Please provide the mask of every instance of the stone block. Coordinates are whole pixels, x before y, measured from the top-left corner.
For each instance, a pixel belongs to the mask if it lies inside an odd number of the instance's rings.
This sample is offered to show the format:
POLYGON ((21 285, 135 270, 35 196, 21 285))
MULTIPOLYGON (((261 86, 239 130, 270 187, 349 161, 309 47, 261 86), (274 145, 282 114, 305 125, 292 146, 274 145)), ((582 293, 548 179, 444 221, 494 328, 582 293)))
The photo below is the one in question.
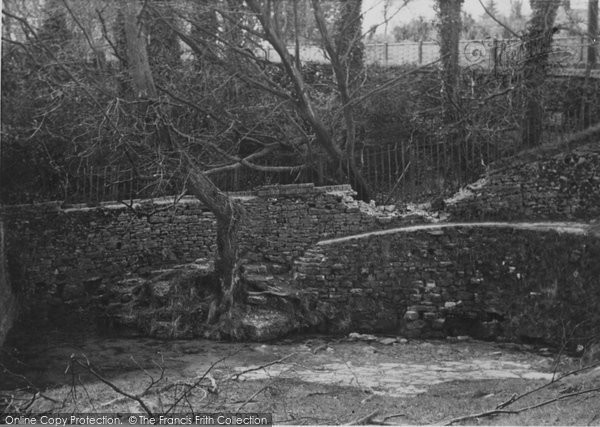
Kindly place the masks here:
POLYGON ((416 321, 420 316, 418 312, 413 310, 407 310, 403 317, 405 319, 403 320, 412 321, 416 321))
POLYGON ((427 328, 427 324, 428 323, 423 320, 417 320, 409 322, 405 323, 405 328, 410 331, 421 330, 427 328))
POLYGON ((436 330, 440 330, 444 328, 446 321, 446 319, 444 318, 437 318, 433 320, 432 324, 432 328, 436 330))

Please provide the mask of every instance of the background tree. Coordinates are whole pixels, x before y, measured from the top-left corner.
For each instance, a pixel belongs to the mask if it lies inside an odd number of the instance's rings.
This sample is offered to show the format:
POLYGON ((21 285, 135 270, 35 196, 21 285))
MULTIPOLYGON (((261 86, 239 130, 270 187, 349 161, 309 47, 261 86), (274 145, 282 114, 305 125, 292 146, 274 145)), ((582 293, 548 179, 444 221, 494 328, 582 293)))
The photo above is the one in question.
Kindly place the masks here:
POLYGON ((182 58, 182 53, 178 39, 174 31, 171 30, 169 25, 165 24, 163 20, 170 20, 172 26, 177 26, 174 9, 173 2, 169 0, 152 0, 154 9, 160 14, 161 19, 155 19, 152 15, 144 16, 145 25, 148 27, 147 31, 149 36, 148 47, 148 55, 153 73, 159 80, 171 80, 165 79, 165 75, 181 67, 182 58))
POLYGON ((418 16, 405 24, 394 27, 393 32, 395 42, 407 40, 414 41, 427 41, 432 40, 435 36, 435 27, 433 21, 427 19, 422 16, 418 16))
MULTIPOLYGON (((510 14, 508 19, 508 23, 510 23, 510 28, 514 31, 512 32, 521 33, 525 29, 526 19, 523 13, 523 0, 511 0, 511 7, 510 14)), ((509 38, 513 35, 505 31, 505 37, 509 38)))
POLYGON ((66 12, 62 6, 61 0, 49 0, 44 6, 43 11, 44 17, 38 36, 42 42, 46 44, 49 48, 57 50, 64 48, 67 43, 72 39, 72 34, 68 27, 67 22, 66 12))
MULTIPOLYGON (((348 78, 351 83, 359 77, 364 68, 364 44, 362 38, 362 0, 340 0, 340 15, 336 24, 335 39, 337 54, 347 70, 349 74, 348 78)), ((320 11, 320 5, 318 5, 320 11)))
POLYGON ((540 144, 543 130, 543 119, 544 115, 543 98, 541 90, 546 77, 549 56, 551 49, 553 36, 556 31, 554 24, 560 0, 530 0, 532 13, 524 40, 525 55, 522 73, 522 88, 524 100, 521 144, 526 147, 532 147, 540 144))
POLYGON ((598 55, 597 48, 598 50, 598 39, 600 35, 599 33, 598 24, 599 4, 598 0, 588 0, 588 35, 590 40, 589 42, 587 56, 587 61, 592 68, 596 66, 598 61, 597 59, 598 55))
POLYGON ((459 42, 461 30, 461 10, 462 0, 438 0, 437 5, 438 9, 440 54, 442 67, 442 91, 443 113, 443 120, 445 124, 451 124, 458 120, 460 108, 458 99, 460 68, 459 67, 459 42))

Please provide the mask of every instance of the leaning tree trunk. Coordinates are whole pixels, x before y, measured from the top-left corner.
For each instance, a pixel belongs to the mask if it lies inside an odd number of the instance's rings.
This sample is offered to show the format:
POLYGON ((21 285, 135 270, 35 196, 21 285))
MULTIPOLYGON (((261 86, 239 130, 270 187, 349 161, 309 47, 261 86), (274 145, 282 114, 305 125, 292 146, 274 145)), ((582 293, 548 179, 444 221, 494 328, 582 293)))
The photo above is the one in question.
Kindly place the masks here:
MULTIPOLYGON (((296 66, 296 62, 291 56, 270 14, 266 12, 257 0, 247 0, 248 5, 260 22, 264 33, 265 40, 269 42, 281 59, 282 66, 294 89, 295 96, 294 105, 298 112, 314 130, 317 142, 324 150, 330 159, 340 165, 340 170, 346 173, 350 181, 355 184, 357 192, 360 198, 367 201, 371 199, 371 191, 360 170, 352 159, 339 148, 332 135, 327 129, 324 123, 315 111, 314 105, 309 96, 309 91, 306 85, 300 69, 296 66)), ((347 83, 347 75, 344 79, 347 83)), ((349 111, 346 109, 345 114, 349 111)))
POLYGON ((210 308, 208 319, 209 323, 213 323, 224 313, 229 312, 237 301, 243 300, 245 291, 238 274, 239 267, 238 263, 239 255, 239 234, 243 211, 241 206, 224 193, 219 190, 212 182, 186 155, 189 178, 189 190, 194 196, 207 205, 215 215, 217 224, 217 258, 215 264, 215 273, 220 283, 220 293, 210 308))
POLYGON ((524 45, 525 51, 525 58, 522 76, 523 113, 521 142, 523 147, 532 147, 540 145, 543 129, 543 118, 544 114, 542 94, 542 88, 545 81, 549 55, 554 31, 553 27, 560 0, 530 0, 532 12, 532 17, 529 23, 524 45))
MULTIPOLYGON (((197 198, 206 205, 215 216, 217 223, 217 250, 215 266, 215 272, 220 284, 220 291, 211 307, 209 314, 209 322, 214 322, 224 313, 229 311, 236 302, 243 298, 244 291, 238 278, 239 227, 243 212, 241 206, 224 193, 220 191, 170 135, 169 129, 162 117, 152 117, 148 122, 147 117, 141 117, 147 122, 156 124, 155 135, 161 147, 178 153, 184 164, 183 171, 188 177, 188 190, 197 198)), ((138 98, 145 99, 148 106, 157 101, 157 91, 154 83, 147 52, 146 40, 139 30, 137 4, 132 1, 126 1, 124 9, 125 33, 126 37, 128 61, 134 91, 138 98)), ((145 108, 145 114, 156 114, 161 115, 167 113, 145 108)))

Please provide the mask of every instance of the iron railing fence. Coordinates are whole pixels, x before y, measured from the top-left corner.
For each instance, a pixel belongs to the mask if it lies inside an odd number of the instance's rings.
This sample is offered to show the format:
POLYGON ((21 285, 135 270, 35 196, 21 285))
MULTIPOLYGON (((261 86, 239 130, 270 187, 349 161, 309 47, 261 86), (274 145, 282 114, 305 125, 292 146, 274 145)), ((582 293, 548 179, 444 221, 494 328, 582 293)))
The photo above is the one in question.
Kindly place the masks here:
MULTIPOLYGON (((400 140, 383 146, 379 145, 365 146, 357 154, 356 161, 375 198, 378 203, 407 202, 421 202, 437 196, 450 194, 461 187, 477 180, 493 161, 515 154, 519 150, 517 130, 512 130, 499 135, 472 134, 448 144, 441 137, 433 135, 400 140)), ((180 194, 182 182, 174 183, 149 176, 138 176, 133 170, 114 166, 99 167, 91 165, 81 169, 79 173, 63 179, 61 183, 61 191, 67 204, 79 203, 96 204, 100 202, 114 200, 128 201, 134 199, 159 197, 180 194)), ((211 175, 213 182, 223 191, 244 191, 268 184, 284 184, 313 182, 317 185, 326 185, 334 183, 330 178, 336 176, 341 165, 329 161, 324 155, 309 160, 311 167, 295 172, 267 172, 243 168, 211 175)), ((545 140, 566 138, 570 131, 562 128, 548 128, 545 132, 545 140)), ((345 180, 356 188, 356 182, 345 180)))
MULTIPOLYGON (((461 40, 459 44, 459 64, 464 67, 476 66, 483 69, 494 70, 519 67, 523 63, 524 53, 522 40, 518 39, 489 39, 461 40)), ((413 65, 420 66, 437 62, 440 58, 439 44, 434 41, 424 41, 416 42, 405 41, 394 43, 365 43, 365 63, 386 66, 413 65)), ((588 37, 554 37, 552 45, 552 50, 550 54, 551 74, 565 75, 576 75, 583 74, 588 58, 588 48, 591 42, 588 37)), ((304 61, 322 63, 328 63, 329 59, 323 49, 319 46, 306 45, 300 47, 300 58, 304 61)), ((279 56, 272 48, 268 47, 264 50, 264 58, 276 62, 280 61, 279 56)), ((600 70, 594 69, 591 73, 591 77, 600 79, 600 70)), ((289 46, 290 53, 294 53, 294 47, 289 46)))

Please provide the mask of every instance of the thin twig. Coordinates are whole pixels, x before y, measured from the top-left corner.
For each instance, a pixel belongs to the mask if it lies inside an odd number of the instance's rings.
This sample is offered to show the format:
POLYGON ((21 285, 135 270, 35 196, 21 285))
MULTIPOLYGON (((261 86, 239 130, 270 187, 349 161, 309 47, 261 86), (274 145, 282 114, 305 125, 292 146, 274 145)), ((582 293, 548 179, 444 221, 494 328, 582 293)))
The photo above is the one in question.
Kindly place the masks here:
POLYGON ((500 414, 517 414, 544 406, 559 401, 584 394, 600 392, 600 387, 595 387, 597 388, 588 389, 563 395, 529 406, 513 410, 497 409, 460 417, 452 419, 443 425, 452 425, 456 423, 477 418, 480 418, 492 416, 500 414))
POLYGON ((223 357, 212 363, 200 377, 200 378, 193 383, 191 387, 188 388, 188 390, 184 391, 180 397, 176 399, 173 403, 167 410, 165 413, 168 414, 175 410, 177 406, 183 399, 187 399, 188 394, 193 390, 199 387, 202 381, 210 375, 210 373, 215 366, 230 357, 229 355, 223 357))
POLYGON ((520 395, 511 397, 509 400, 498 405, 495 409, 502 409, 523 398, 545 388, 562 380, 567 377, 589 370, 598 366, 600 366, 600 361, 591 365, 581 368, 576 369, 566 373, 556 378, 554 378, 550 381, 540 386, 526 392, 520 395))
POLYGON ((281 358, 260 366, 253 368, 248 369, 238 373, 232 376, 231 379, 236 380, 238 380, 240 376, 247 374, 247 373, 257 371, 276 364, 281 363, 286 360, 295 355, 297 354, 295 353, 291 353, 281 358))
POLYGON ((379 409, 378 409, 374 411, 365 416, 356 419, 344 425, 348 426, 357 425, 370 424, 375 416, 379 413, 379 409))
POLYGON ((470 415, 460 417, 452 419, 443 424, 443 425, 447 426, 452 425, 459 422, 483 417, 487 417, 500 414, 516 414, 519 412, 516 410, 503 410, 495 409, 497 410, 492 410, 470 415))
POLYGON ((383 203, 385 204, 389 203, 389 202, 393 196, 394 191, 395 191, 407 172, 409 167, 410 167, 411 161, 409 161, 398 179, 396 183, 390 192, 385 202, 383 203))
POLYGON ((0 364, 0 368, 2 369, 3 373, 8 374, 13 377, 18 378, 25 382, 30 389, 31 389, 36 393, 33 393, 34 396, 38 396, 43 398, 54 403, 60 404, 64 404, 64 402, 59 401, 48 396, 44 394, 27 378, 23 375, 13 372, 6 367, 2 364, 0 364))
POLYGON ((99 372, 98 373, 84 354, 83 356, 87 362, 85 364, 82 362, 73 354, 70 358, 71 362, 81 367, 90 373, 96 378, 116 392, 126 397, 139 403, 140 405, 149 416, 154 416, 153 411, 151 410, 140 396, 131 394, 125 391, 116 385, 112 382, 103 377, 99 372))
POLYGON ((381 419, 381 422, 384 423, 388 420, 394 418, 402 417, 406 417, 406 414, 404 413, 398 413, 396 414, 388 415, 381 419))
POLYGON ((259 394, 267 389, 271 387, 271 384, 267 384, 254 393, 236 409, 237 414, 238 413, 250 402, 259 394))

